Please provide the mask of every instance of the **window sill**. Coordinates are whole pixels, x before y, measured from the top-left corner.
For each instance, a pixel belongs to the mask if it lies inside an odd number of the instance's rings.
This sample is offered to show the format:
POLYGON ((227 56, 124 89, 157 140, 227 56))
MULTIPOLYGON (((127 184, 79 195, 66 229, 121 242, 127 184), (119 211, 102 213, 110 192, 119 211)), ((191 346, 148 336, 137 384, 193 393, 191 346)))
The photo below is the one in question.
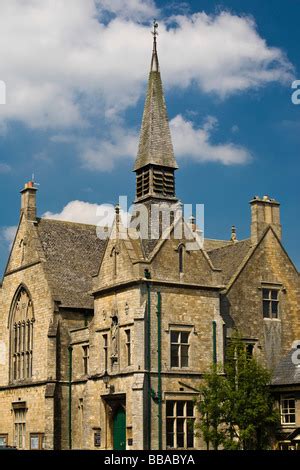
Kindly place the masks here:
POLYGON ((281 319, 279 318, 273 318, 263 317, 263 320, 267 322, 281 322, 281 319))

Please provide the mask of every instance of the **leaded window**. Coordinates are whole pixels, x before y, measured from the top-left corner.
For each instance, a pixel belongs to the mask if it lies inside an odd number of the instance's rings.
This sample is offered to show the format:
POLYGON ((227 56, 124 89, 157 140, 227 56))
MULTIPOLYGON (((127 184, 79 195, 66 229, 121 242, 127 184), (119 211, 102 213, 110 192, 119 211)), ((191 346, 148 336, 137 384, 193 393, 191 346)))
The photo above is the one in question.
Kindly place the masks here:
POLYGON ((166 430, 167 448, 180 449, 194 448, 194 423, 195 419, 194 412, 194 402, 191 400, 166 400, 166 430))
POLYGON ((33 332, 34 320, 33 305, 30 297, 25 288, 21 288, 18 293, 14 303, 11 320, 11 380, 22 380, 32 378, 32 365, 33 343, 33 332))

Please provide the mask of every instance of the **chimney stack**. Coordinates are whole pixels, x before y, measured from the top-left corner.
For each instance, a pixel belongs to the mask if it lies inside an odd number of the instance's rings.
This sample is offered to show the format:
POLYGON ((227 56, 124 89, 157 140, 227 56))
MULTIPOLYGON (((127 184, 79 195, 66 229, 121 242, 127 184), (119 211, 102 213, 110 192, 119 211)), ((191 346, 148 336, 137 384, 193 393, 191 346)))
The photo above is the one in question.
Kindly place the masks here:
POLYGON ((255 196, 250 202, 251 208, 251 239, 252 245, 257 244, 262 235, 268 226, 271 226, 281 241, 282 230, 280 222, 280 203, 273 199, 268 196, 264 196, 261 199, 259 196, 255 196))
POLYGON ((32 221, 36 221, 36 193, 37 189, 33 181, 30 181, 26 183, 24 187, 21 191, 21 215, 23 214, 26 220, 32 221))

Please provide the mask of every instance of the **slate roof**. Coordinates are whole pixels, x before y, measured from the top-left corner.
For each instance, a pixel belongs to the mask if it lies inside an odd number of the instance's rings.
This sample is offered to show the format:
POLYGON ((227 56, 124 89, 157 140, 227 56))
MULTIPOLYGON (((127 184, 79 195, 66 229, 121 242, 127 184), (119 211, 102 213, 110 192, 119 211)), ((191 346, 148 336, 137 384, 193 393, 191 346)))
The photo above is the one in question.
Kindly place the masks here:
MULTIPOLYGON (((105 248, 105 241, 98 238, 96 232, 96 226, 78 223, 39 218, 37 222, 37 230, 45 258, 45 268, 55 300, 59 300, 62 307, 79 308, 93 308, 93 298, 89 293, 92 289, 92 276, 97 274, 105 248)), ((204 246, 215 268, 222 269, 223 281, 227 283, 239 267, 249 252, 251 247, 250 240, 245 240, 235 243, 228 241, 206 239, 204 246)), ((132 255, 135 259, 143 258, 140 239, 135 245, 130 247, 132 255)), ((148 257, 155 246, 148 246, 142 241, 143 247, 148 257)))
POLYGON ((226 285, 238 269, 249 253, 251 249, 251 243, 250 239, 246 239, 235 243, 226 244, 226 245, 212 250, 208 250, 208 254, 215 268, 222 269, 223 281, 226 285))
MULTIPOLYGON (((295 348, 290 350, 290 352, 283 358, 281 360, 278 364, 273 374, 272 385, 291 385, 296 384, 300 385, 300 365, 294 364, 292 356, 297 349, 295 348)), ((298 358, 300 358, 300 350, 298 350, 299 353, 298 358)))
POLYGON ((220 248, 224 246, 232 245, 232 242, 229 240, 224 240, 210 239, 206 239, 205 237, 204 242, 204 250, 207 251, 216 250, 214 249, 220 248))
POLYGON ((156 50, 154 50, 152 56, 151 69, 148 82, 148 89, 144 108, 138 152, 134 168, 135 171, 149 164, 152 164, 176 169, 178 167, 175 160, 169 125, 165 100, 163 90, 160 72, 158 66, 158 60, 156 50))
POLYGON ((92 275, 97 273, 104 250, 105 246, 105 241, 98 238, 96 232, 96 226, 48 219, 38 219, 37 229, 45 257, 46 262, 45 267, 55 300, 59 300, 64 307, 93 308, 93 298, 88 293, 92 288, 92 275))

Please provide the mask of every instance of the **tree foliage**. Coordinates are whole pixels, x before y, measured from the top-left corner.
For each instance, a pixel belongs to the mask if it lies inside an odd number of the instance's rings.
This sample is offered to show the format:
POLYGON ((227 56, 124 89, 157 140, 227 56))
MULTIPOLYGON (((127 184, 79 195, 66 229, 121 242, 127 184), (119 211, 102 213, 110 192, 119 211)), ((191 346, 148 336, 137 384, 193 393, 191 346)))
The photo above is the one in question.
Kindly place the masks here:
POLYGON ((201 417, 199 429, 209 449, 210 444, 215 451, 220 447, 227 449, 261 450, 270 448, 272 437, 275 429, 279 422, 278 412, 274 408, 274 403, 269 386, 271 377, 269 371, 256 360, 248 355, 244 344, 238 337, 231 341, 227 350, 224 375, 217 366, 213 366, 211 372, 205 376, 204 383, 200 388, 200 399, 197 404, 201 417))

